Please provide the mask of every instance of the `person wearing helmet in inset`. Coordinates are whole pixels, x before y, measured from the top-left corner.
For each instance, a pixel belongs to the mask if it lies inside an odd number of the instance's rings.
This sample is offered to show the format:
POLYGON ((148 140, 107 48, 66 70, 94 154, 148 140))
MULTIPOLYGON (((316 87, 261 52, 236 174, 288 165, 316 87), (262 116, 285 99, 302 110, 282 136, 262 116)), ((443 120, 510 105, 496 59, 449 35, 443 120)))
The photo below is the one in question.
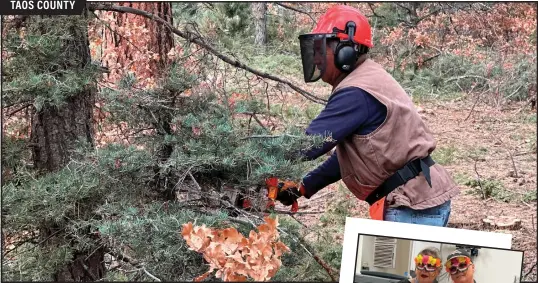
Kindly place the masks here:
POLYGON ((306 175, 297 187, 279 192, 277 200, 289 206, 302 196, 309 198, 328 185, 341 180, 357 198, 370 203, 370 215, 372 219, 447 227, 452 198, 459 194, 459 189, 447 171, 441 166, 433 161, 430 155, 436 147, 436 143, 430 131, 422 120, 410 97, 393 77, 380 65, 368 58, 367 53, 373 46, 370 26, 366 17, 350 6, 336 5, 329 9, 318 21, 312 33, 299 36, 304 77, 306 82, 314 82, 320 79, 333 87, 327 105, 305 130, 308 135, 331 135, 322 146, 301 153, 304 159, 313 160, 336 148, 333 154, 317 168, 306 175))

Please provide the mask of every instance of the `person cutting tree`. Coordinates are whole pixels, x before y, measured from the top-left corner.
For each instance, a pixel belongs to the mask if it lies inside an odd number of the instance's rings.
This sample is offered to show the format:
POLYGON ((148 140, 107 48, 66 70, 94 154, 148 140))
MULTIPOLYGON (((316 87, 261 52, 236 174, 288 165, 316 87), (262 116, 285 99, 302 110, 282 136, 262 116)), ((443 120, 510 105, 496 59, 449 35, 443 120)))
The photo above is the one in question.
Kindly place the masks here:
MULTIPOLYGON (((306 82, 314 82, 320 79, 333 87, 331 95, 326 106, 307 128, 306 134, 332 136, 323 145, 301 153, 306 160, 314 160, 335 148, 335 152, 323 163, 305 176, 300 184, 279 191, 276 200, 287 206, 296 204, 299 197, 310 198, 323 188, 339 180, 343 181, 348 189, 359 199, 369 202, 371 219, 439 226, 446 226, 450 215, 451 199, 459 193, 459 189, 447 171, 433 160, 430 155, 436 147, 436 142, 405 91, 383 67, 368 58, 368 52, 373 46, 370 26, 366 17, 358 10, 349 6, 339 5, 330 8, 322 15, 312 33, 299 36, 304 77, 306 82)), ((275 182, 274 178, 267 183, 275 182)))

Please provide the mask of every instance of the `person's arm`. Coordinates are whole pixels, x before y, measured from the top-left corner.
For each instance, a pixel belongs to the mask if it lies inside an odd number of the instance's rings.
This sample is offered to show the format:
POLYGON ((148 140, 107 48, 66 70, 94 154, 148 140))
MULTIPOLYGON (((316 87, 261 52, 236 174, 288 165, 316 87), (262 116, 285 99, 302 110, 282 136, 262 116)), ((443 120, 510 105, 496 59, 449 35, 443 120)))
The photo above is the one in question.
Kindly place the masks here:
MULTIPOLYGON (((324 143, 321 147, 313 148, 307 151, 302 152, 303 157, 308 160, 313 160, 326 153, 350 135, 355 134, 362 125, 367 121, 370 114, 368 100, 369 98, 367 93, 361 89, 352 87, 337 91, 330 99, 324 110, 314 119, 306 130, 306 134, 311 135, 330 135, 332 139, 324 143)), ((322 189, 331 184, 341 179, 340 169, 336 153, 334 153, 327 160, 318 167, 309 173, 303 178, 304 196, 309 198, 322 189)))
POLYGON ((304 187, 304 197, 309 198, 320 190, 329 185, 341 179, 341 174, 336 152, 335 151, 328 159, 315 169, 307 174, 302 180, 304 187))
POLYGON ((314 147, 308 150, 301 152, 302 157, 307 160, 315 160, 320 156, 328 152, 347 137, 355 133, 363 124, 368 119, 369 111, 367 93, 359 88, 353 87, 349 87, 340 90, 333 94, 325 108, 321 112, 310 124, 306 130, 306 135, 314 135, 329 136, 332 138, 319 147, 314 147))

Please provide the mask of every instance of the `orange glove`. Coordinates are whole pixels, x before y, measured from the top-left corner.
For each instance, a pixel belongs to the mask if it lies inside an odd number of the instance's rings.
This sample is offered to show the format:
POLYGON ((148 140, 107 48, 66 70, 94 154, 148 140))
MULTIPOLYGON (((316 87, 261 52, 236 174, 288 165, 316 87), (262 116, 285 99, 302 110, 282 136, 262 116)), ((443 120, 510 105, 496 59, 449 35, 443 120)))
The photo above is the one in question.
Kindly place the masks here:
POLYGON ((287 206, 292 205, 301 197, 304 196, 305 191, 304 186, 301 182, 301 184, 297 184, 292 182, 279 182, 278 187, 279 188, 276 200, 280 201, 283 205, 287 206))
MULTIPOLYGON (((281 181, 277 178, 272 178, 266 179, 266 185, 271 188, 276 188, 276 194, 269 198, 274 198, 286 206, 291 206, 291 212, 294 213, 298 211, 298 204, 297 199, 305 195, 305 189, 303 184, 298 184, 294 182, 290 181, 281 181)), ((270 200, 269 207, 274 207, 274 203, 270 200)))

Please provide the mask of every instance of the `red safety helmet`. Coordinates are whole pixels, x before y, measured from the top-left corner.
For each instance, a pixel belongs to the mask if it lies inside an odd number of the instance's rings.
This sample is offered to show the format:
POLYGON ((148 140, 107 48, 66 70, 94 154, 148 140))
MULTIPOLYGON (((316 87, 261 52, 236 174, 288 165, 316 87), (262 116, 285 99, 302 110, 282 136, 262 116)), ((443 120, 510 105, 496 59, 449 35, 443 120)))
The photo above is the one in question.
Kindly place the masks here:
POLYGON ((312 32, 308 34, 299 35, 304 78, 306 82, 313 82, 319 80, 322 76, 326 68, 326 39, 336 39, 340 42, 335 51, 335 64, 337 68, 344 72, 350 72, 354 67, 358 54, 367 52, 369 48, 373 47, 371 32, 371 28, 366 17, 358 10, 352 7, 343 5, 335 5, 328 10, 325 14, 321 16, 312 32))

